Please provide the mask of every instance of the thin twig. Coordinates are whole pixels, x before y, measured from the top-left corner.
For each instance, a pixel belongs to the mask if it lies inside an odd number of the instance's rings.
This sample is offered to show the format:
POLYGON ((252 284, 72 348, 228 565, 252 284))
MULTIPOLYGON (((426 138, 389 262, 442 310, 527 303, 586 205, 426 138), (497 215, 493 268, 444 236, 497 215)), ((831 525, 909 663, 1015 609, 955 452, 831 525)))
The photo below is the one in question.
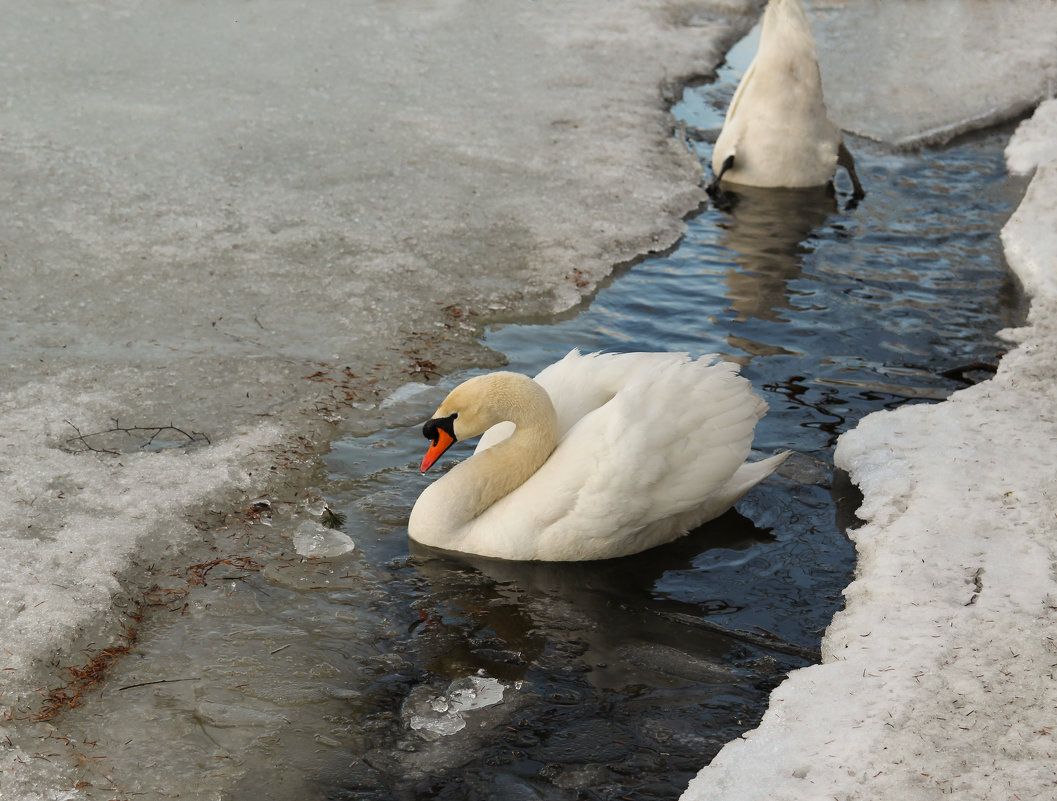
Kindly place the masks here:
POLYGON ((191 678, 169 679, 157 680, 132 684, 117 688, 118 691, 122 691, 130 689, 153 685, 165 683, 169 683, 189 681, 197 681, 201 680, 200 677, 189 677, 191 678))
POLYGON ((66 439, 67 444, 78 442, 88 451, 113 455, 121 455, 118 451, 102 447, 98 447, 89 442, 87 438, 111 434, 118 434, 123 433, 130 438, 136 435, 146 435, 147 439, 139 448, 149 448, 163 432, 170 431, 181 435, 187 439, 188 443, 201 442, 212 444, 209 436, 201 432, 188 432, 172 424, 164 425, 136 426, 120 426, 119 419, 114 418, 114 428, 85 434, 68 419, 63 421, 73 428, 77 436, 66 439))

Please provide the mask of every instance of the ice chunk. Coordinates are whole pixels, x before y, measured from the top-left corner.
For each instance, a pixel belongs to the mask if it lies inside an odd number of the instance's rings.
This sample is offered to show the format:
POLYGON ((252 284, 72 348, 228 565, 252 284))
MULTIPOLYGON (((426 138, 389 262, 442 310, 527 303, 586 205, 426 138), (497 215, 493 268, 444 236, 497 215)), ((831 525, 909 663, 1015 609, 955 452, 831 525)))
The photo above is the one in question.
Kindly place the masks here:
POLYGON ((295 549, 299 555, 307 557, 332 557, 341 555, 354 549, 355 545, 349 536, 339 531, 325 527, 314 521, 305 521, 298 528, 293 537, 295 549))
POLYGON ((443 694, 438 694, 430 688, 423 686, 417 687, 410 693, 403 706, 403 715, 409 727, 425 739, 434 740, 457 733, 467 726, 463 713, 485 708, 502 702, 506 687, 499 681, 490 677, 470 676, 453 681, 443 694))
POLYGON ((456 712, 474 710, 500 703, 503 699, 505 689, 503 684, 497 680, 489 677, 471 676, 452 682, 448 689, 448 697, 452 710, 456 712))
POLYGON ((424 715, 411 715, 409 719, 409 726, 428 739, 434 739, 438 736, 448 736, 461 730, 466 727, 465 719, 459 714, 450 712, 424 715))
POLYGON ((422 393, 434 389, 430 385, 414 382, 409 382, 399 387, 381 402, 381 408, 386 408, 412 400, 422 393))

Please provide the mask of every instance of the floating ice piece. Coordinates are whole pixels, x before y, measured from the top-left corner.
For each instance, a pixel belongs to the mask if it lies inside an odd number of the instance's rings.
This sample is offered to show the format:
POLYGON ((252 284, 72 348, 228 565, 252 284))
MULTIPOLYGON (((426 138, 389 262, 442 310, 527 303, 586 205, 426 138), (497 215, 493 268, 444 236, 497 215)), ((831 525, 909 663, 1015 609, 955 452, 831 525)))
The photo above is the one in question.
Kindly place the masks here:
POLYGON ((489 677, 472 676, 454 680, 441 696, 426 687, 415 688, 409 695, 403 706, 403 714, 409 726, 425 739, 434 740, 454 734, 466 727, 466 721, 462 713, 480 709, 500 703, 503 699, 506 687, 497 680, 489 677))
POLYGON ((474 710, 497 704, 502 702, 505 688, 503 684, 497 680, 489 677, 471 676, 454 681, 449 686, 447 695, 450 703, 451 710, 456 712, 474 710))
POLYGON ((448 712, 431 715, 410 715, 409 724, 411 728, 417 731, 424 737, 431 740, 456 733, 466 726, 465 719, 457 713, 448 712))
POLYGON ((400 386, 381 402, 381 408, 386 408, 409 401, 425 391, 434 389, 431 385, 415 382, 409 382, 400 386))
POLYGON ((355 545, 352 539, 347 535, 339 531, 325 527, 314 521, 305 521, 298 528, 293 537, 294 546, 297 553, 302 556, 309 557, 334 557, 348 552, 354 549, 355 545))

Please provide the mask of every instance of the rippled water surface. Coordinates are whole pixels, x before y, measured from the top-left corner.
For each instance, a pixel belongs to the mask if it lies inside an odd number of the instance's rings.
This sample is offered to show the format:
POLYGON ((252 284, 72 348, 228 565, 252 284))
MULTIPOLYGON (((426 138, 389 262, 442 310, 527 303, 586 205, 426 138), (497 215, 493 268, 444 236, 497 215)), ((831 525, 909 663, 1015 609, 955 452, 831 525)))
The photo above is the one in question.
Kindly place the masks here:
MULTIPOLYGON (((755 446, 762 455, 790 447, 797 455, 731 512, 678 542, 632 558, 585 564, 518 564, 439 555, 408 546, 405 523, 416 496, 430 479, 416 470, 424 444, 418 427, 460 375, 431 388, 410 387, 388 403, 392 428, 337 442, 304 502, 262 509, 244 535, 264 552, 287 548, 260 571, 215 564, 184 614, 151 635, 122 666, 104 700, 79 714, 114 718, 112 753, 145 767, 131 793, 178 781, 193 796, 235 786, 234 798, 422 798, 481 799, 673 798, 724 743, 755 725, 783 674, 810 663, 854 569, 854 551, 846 536, 858 500, 830 464, 836 437, 869 411, 938 399, 986 374, 1003 349, 994 332, 1019 320, 1018 297, 1004 265, 997 232, 1024 189, 1005 175, 1001 151, 1009 131, 992 131, 935 150, 901 153, 864 141, 850 141, 868 195, 857 208, 848 208, 848 187, 841 176, 836 197, 821 191, 754 191, 698 214, 676 251, 628 267, 574 316, 495 328, 486 342, 509 357, 511 369, 533 373, 571 349, 715 351, 737 361, 772 408, 757 430, 755 446), (305 559, 292 552, 293 533, 320 512, 319 496, 348 517, 343 527, 359 547, 343 555, 305 559)), ((730 72, 718 84, 690 89, 678 109, 703 162, 737 76, 730 72)))

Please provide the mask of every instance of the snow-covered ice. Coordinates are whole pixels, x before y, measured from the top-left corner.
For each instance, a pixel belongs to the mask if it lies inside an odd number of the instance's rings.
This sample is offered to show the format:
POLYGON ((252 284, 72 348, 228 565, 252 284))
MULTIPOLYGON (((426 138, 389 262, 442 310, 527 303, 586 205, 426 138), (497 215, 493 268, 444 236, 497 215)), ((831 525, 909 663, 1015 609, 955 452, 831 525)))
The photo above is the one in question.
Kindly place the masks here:
POLYGON ((187 511, 210 506, 225 492, 251 493, 262 486, 267 469, 267 450, 278 438, 278 429, 268 423, 194 451, 130 452, 115 456, 93 454, 79 446, 68 420, 101 419, 122 402, 110 388, 86 389, 64 374, 47 381, 30 382, 0 397, 0 543, 4 556, 4 580, 0 587, 0 618, 4 703, 16 711, 27 696, 37 695, 49 663, 119 624, 123 614, 112 607, 146 576, 148 564, 163 562, 168 551, 188 548, 199 536, 187 511))
POLYGON ((1051 0, 865 0, 851 4, 819 0, 811 4, 827 104, 836 125, 859 135, 901 146, 945 142, 963 132, 1007 120, 1030 111, 1040 100, 1057 94, 1057 29, 1051 0))

